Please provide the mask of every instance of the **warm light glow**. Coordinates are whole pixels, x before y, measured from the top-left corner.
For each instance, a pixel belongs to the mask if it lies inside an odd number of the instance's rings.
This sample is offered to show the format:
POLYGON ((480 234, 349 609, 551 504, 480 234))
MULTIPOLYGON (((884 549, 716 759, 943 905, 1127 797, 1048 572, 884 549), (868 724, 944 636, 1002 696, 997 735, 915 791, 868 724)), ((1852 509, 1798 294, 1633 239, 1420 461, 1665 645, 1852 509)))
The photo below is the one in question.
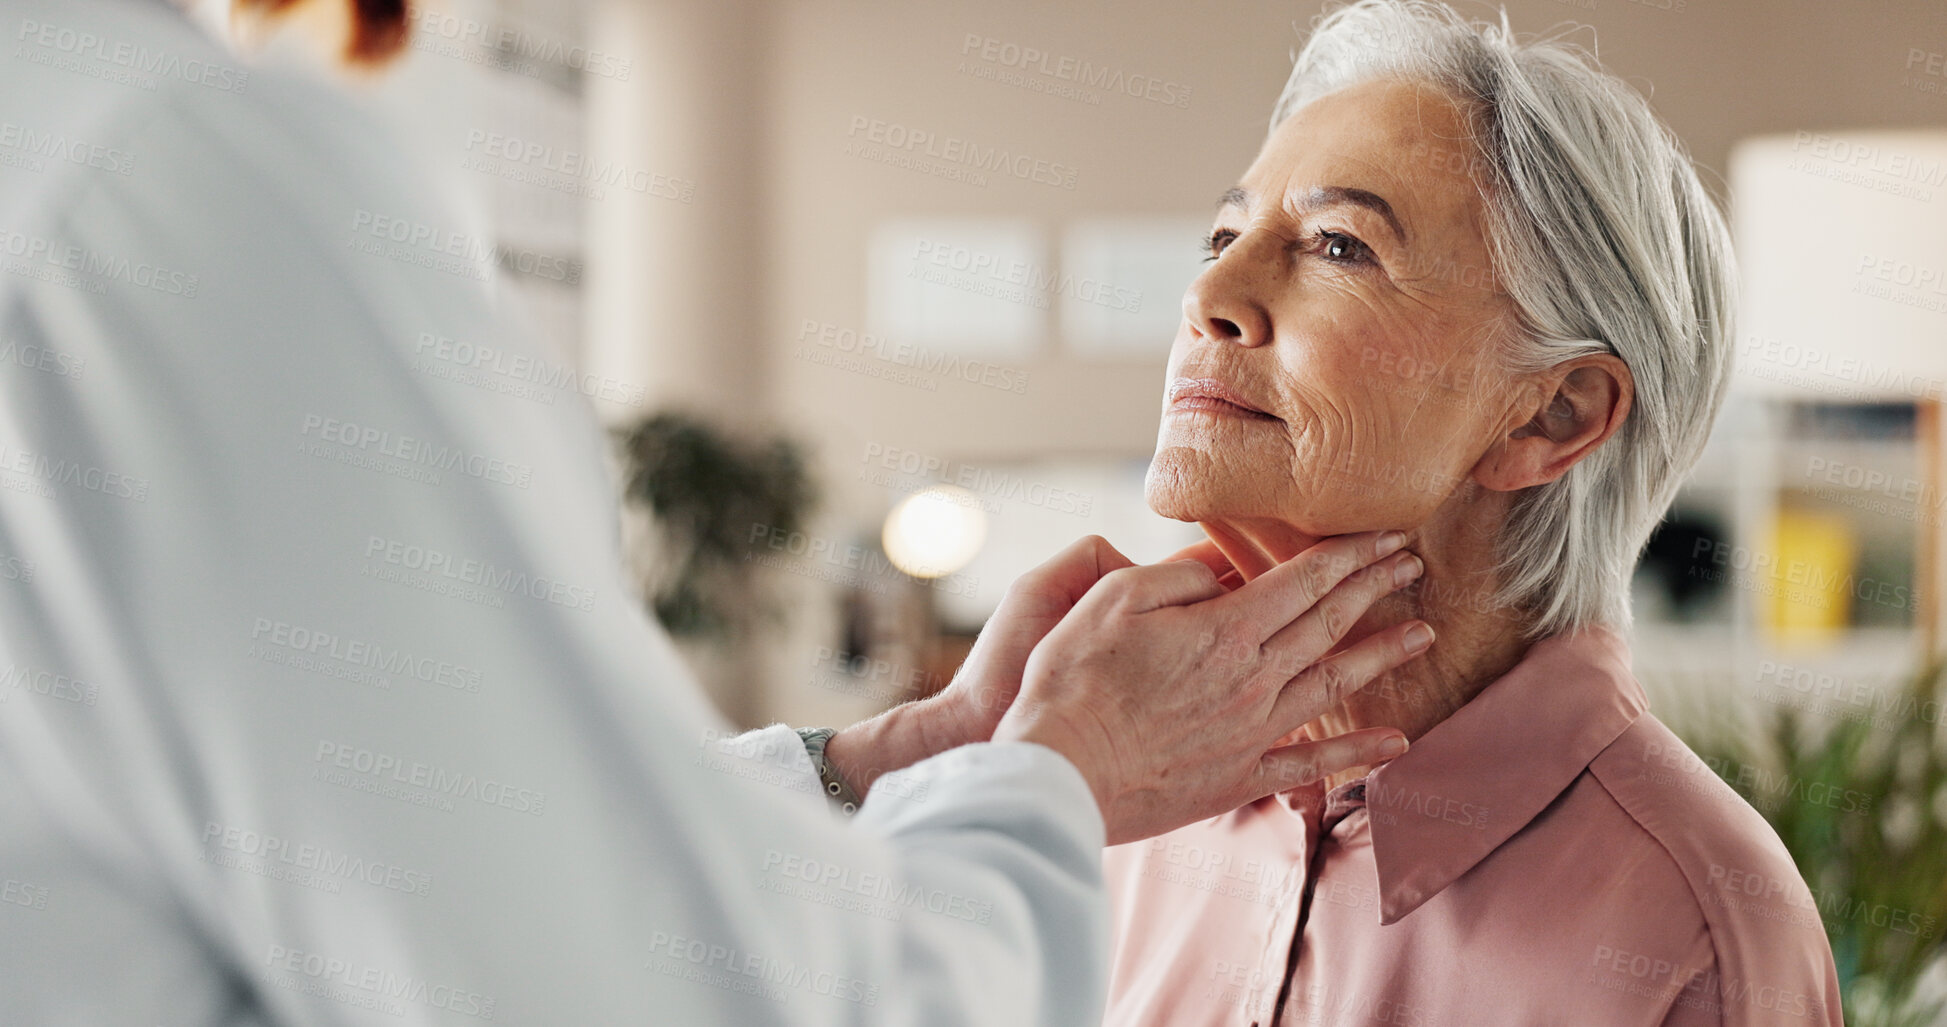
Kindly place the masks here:
POLYGON ((964 568, 977 554, 985 538, 985 516, 977 496, 967 490, 951 486, 938 486, 915 494, 898 503, 887 517, 881 541, 891 564, 915 578, 939 578, 964 568))

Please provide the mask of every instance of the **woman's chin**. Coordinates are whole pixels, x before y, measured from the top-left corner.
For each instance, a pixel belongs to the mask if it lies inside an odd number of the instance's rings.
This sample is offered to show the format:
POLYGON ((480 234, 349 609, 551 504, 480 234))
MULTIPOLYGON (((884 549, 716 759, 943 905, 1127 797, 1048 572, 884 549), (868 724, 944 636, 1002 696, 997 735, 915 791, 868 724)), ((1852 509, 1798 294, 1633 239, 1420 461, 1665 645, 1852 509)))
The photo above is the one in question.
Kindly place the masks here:
POLYGON ((1200 452, 1173 447, 1160 452, 1153 460, 1145 477, 1145 499, 1151 510, 1160 516, 1187 522, 1220 521, 1242 516, 1260 516, 1266 508, 1275 509, 1282 505, 1275 496, 1252 495, 1252 483, 1239 477, 1235 469, 1215 463, 1200 452))
POLYGON ((1150 509, 1159 516, 1184 522, 1205 523, 1231 521, 1241 516, 1240 507, 1234 497, 1206 484, 1191 484, 1180 481, 1160 480, 1152 473, 1145 487, 1145 500, 1150 509))
POLYGON ((1274 504, 1267 504, 1248 495, 1237 495, 1239 490, 1217 487, 1219 483, 1160 479, 1152 472, 1145 489, 1145 499, 1152 512, 1169 519, 1211 525, 1277 522, 1284 519, 1274 504))
POLYGON ((1159 516, 1176 520, 1193 522, 1203 520, 1208 507, 1208 489, 1203 481, 1186 473, 1179 461, 1160 455, 1152 463, 1145 477, 1145 500, 1150 509, 1159 516))
POLYGON ((1170 519, 1188 522, 1199 522, 1205 519, 1195 505, 1187 502, 1178 494, 1171 492, 1160 493, 1155 489, 1146 490, 1146 502, 1150 509, 1159 516, 1170 519))

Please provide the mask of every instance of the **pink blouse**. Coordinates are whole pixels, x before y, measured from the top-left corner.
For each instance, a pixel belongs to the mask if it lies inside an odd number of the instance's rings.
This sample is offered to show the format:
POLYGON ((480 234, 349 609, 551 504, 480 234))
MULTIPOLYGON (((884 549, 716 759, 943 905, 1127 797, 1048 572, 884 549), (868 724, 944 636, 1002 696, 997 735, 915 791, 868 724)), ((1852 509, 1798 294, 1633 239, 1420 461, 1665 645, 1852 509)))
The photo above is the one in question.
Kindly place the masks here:
POLYGON ((1107 1022, 1112 1027, 1286 1027, 1297 1024, 1473 1025, 1842 1024, 1836 972, 1817 904, 1776 834, 1720 777, 1649 713, 1622 637, 1605 629, 1540 641, 1515 667, 1393 761, 1326 796, 1320 787, 1288 792, 1148 841, 1109 848, 1105 860, 1117 935, 1107 1022))

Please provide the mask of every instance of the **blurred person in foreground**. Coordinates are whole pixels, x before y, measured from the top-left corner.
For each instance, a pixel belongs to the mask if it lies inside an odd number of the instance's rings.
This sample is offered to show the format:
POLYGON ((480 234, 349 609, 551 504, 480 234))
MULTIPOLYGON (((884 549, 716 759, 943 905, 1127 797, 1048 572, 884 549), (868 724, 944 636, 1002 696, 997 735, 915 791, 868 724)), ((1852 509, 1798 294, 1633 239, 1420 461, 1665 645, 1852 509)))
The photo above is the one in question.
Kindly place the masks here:
MULTIPOLYGON (((1101 1016, 1109 941, 1100 847, 1170 829, 1405 747, 1394 728, 1280 745, 1361 682, 1410 657, 1405 629, 1326 655, 1369 602, 1395 586, 1404 536, 1375 530, 1330 540, 1234 592, 1214 551, 1138 568, 1098 539, 1084 540, 1016 583, 947 692, 829 736, 779 726, 735 736, 705 703, 622 579, 613 495, 592 413, 572 390, 553 405, 445 379, 423 340, 453 340, 542 366, 548 357, 495 308, 488 254, 369 114, 318 75, 246 64, 160 0, 11 0, 0 82, 0 536, 0 1018, 11 1024, 310 1024, 339 1023, 1076 1025, 1101 1016), (824 797, 849 786, 870 796, 847 824, 824 797)), ((399 49, 410 26, 403 3, 244 4, 246 24, 287 6, 368 65, 399 49)))
POLYGON ((1561 40, 1526 41, 1433 4, 1370 0, 1328 13, 1297 57, 1260 154, 1219 204, 1206 269, 1186 292, 1147 497, 1159 514, 1200 523, 1245 580, 1269 573, 1320 538, 1381 525, 1406 529, 1425 570, 1413 585, 1376 602, 1347 634, 1348 643, 1424 620, 1441 638, 1425 658, 1394 669, 1303 729, 1301 738, 1387 725, 1414 740, 1411 752, 1378 766, 1348 770, 1148 841, 1111 848, 1106 861, 1117 935, 1108 1022, 1116 1027, 1327 1024, 1840 1024, 1834 961, 1812 896, 1771 826, 1652 715, 1630 669, 1628 588, 1635 559, 1704 445, 1727 383, 1735 271, 1726 225, 1685 154, 1638 94, 1561 40))

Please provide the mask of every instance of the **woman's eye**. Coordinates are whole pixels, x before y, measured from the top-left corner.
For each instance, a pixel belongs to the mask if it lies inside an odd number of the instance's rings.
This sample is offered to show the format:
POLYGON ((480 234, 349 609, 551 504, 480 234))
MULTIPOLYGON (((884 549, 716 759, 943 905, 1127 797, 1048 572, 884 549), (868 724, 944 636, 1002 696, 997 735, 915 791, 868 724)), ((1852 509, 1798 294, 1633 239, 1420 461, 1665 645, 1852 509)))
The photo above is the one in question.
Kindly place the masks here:
POLYGON ((1219 257, 1227 246, 1237 238, 1237 233, 1228 229, 1217 229, 1201 240, 1201 248, 1205 253, 1204 261, 1213 261, 1219 257))
POLYGON ((1322 231, 1317 235, 1322 244, 1321 249, 1325 257, 1336 262, 1349 263, 1363 262, 1369 256, 1369 252, 1363 243, 1353 237, 1336 232, 1322 231))
MULTIPOLYGON (((1372 262, 1372 254, 1363 242, 1349 235, 1331 231, 1318 231, 1312 237, 1318 252, 1325 258, 1336 263, 1355 264, 1372 262)), ((1216 260, 1238 237, 1238 232, 1220 227, 1199 241, 1206 262, 1216 260)))

